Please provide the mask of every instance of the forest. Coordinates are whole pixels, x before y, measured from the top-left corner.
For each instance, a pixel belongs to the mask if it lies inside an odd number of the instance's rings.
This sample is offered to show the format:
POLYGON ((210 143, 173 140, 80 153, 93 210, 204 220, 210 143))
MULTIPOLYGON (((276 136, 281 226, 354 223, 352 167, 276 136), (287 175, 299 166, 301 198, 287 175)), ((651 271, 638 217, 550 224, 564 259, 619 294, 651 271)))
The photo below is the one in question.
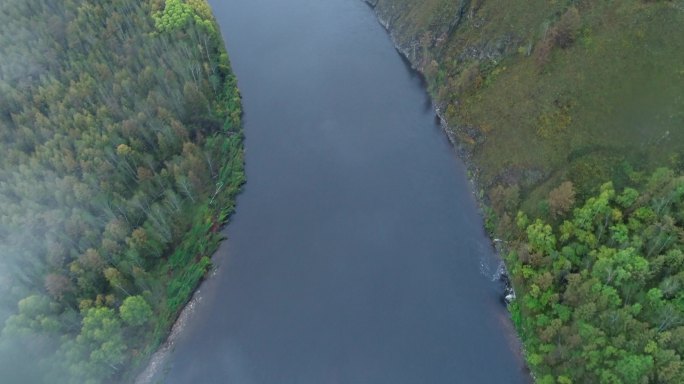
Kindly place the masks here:
POLYGON ((515 323, 525 341, 527 359, 540 383, 679 383, 684 382, 684 252, 684 176, 666 168, 660 168, 650 176, 638 175, 640 188, 626 187, 617 191, 611 181, 602 185, 598 193, 575 207, 572 183, 567 182, 552 191, 548 200, 555 213, 545 219, 531 219, 521 211, 515 218, 517 229, 511 231, 507 263, 520 299, 512 302, 511 309, 515 323))
POLYGON ((682 204, 684 161, 684 39, 673 37, 684 35, 684 3, 679 0, 570 1, 440 0, 368 0, 399 49, 424 77, 448 135, 466 161, 483 207, 486 229, 499 242, 517 297, 509 307, 522 340, 526 359, 533 376, 541 383, 684 383, 684 258, 684 210, 682 204))
POLYGON ((219 230, 234 209, 234 199, 244 181, 240 97, 221 36, 206 0, 113 0, 109 1, 43 0, 7 0, 0 2, 0 238, 0 368, 5 382, 98 383, 132 381, 132 375, 166 336, 179 311, 211 266, 210 256, 222 239, 219 230))
MULTIPOLYGON (((487 231, 499 241, 517 297, 508 306, 521 338, 528 366, 538 383, 684 383, 684 57, 684 4, 681 0, 561 1, 451 0, 369 0, 401 51, 422 74, 448 133, 467 162, 483 204, 487 231)), ((244 181, 241 99, 224 44, 206 0, 3 0, 0 6, 0 369, 6 382, 94 383, 129 382, 166 336, 183 305, 212 266, 210 256, 223 239, 219 230, 235 209, 235 198, 244 181)))

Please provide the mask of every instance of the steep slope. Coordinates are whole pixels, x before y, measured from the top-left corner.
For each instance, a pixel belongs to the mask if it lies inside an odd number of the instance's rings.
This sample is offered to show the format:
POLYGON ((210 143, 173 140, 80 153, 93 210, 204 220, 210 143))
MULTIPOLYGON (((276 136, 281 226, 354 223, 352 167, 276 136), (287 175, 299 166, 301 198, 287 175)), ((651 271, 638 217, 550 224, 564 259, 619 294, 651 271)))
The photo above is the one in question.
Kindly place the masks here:
MULTIPOLYGON (((684 5, 679 1, 648 2, 639 0, 614 2, 564 1, 555 2, 541 1, 510 2, 493 0, 465 1, 437 0, 424 1, 402 0, 379 0, 374 2, 379 17, 389 28, 398 46, 427 78, 430 90, 454 134, 472 157, 484 187, 516 184, 528 195, 540 197, 565 179, 571 179, 582 196, 595 192, 603 180, 625 181, 630 170, 647 170, 664 164, 679 169, 684 165, 684 96, 681 91, 684 87, 684 40, 675 37, 683 35, 684 5)), ((524 207, 535 210, 539 207, 531 204, 524 207)))
POLYGON ((683 381, 682 357, 684 310, 682 250, 684 241, 681 174, 684 169, 684 11, 683 1, 624 1, 384 0, 370 0, 382 24, 387 27, 399 49, 425 77, 448 133, 467 161, 480 189, 489 232, 506 241, 507 261, 519 299, 510 308, 525 344, 529 365, 540 382, 674 383, 683 381))

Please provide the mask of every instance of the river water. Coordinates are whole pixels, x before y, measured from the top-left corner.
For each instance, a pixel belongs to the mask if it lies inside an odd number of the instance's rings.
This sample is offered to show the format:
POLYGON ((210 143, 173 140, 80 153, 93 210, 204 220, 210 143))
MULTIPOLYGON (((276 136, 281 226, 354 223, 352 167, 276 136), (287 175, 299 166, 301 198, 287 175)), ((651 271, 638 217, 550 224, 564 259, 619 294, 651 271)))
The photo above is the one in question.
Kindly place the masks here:
POLYGON ((498 263, 489 244, 463 167, 438 124, 420 78, 406 66, 368 6, 360 0, 210 0, 222 29, 243 96, 245 114, 247 185, 238 202, 238 209, 226 231, 228 238, 214 257, 219 271, 201 288, 201 298, 168 359, 164 383, 309 384, 528 383, 510 322, 499 297, 500 287, 491 279, 498 263))

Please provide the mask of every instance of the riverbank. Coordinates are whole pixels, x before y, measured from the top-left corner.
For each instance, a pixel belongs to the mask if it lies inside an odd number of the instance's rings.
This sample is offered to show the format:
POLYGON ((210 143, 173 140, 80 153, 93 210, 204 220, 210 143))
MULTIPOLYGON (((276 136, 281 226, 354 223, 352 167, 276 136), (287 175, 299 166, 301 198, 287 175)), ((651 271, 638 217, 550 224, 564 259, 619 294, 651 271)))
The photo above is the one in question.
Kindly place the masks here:
MULTIPOLYGON (((456 127, 452 127, 447 120, 443 111, 444 106, 440 106, 431 98, 436 116, 439 120, 442 130, 468 170, 468 177, 473 194, 478 204, 483 220, 487 220, 492 213, 488 205, 483 192, 484 186, 478 178, 478 169, 471 156, 471 151, 457 138, 456 127)), ((492 228, 485 223, 484 227, 490 236, 491 246, 496 252, 497 258, 501 261, 500 270, 495 273, 496 280, 502 282, 502 289, 500 293, 502 304, 507 306, 516 299, 516 293, 511 281, 505 259, 503 256, 509 252, 504 241, 496 238, 492 228)), ((396 49, 410 65, 412 69, 425 79, 425 74, 416 61, 414 55, 410 55, 407 47, 401 45, 392 27, 388 18, 384 18, 381 13, 375 12, 379 22, 388 33, 396 49)), ((524 356, 524 345, 521 336, 516 332, 516 341, 515 347, 521 351, 521 356, 524 356)), ((363 0, 375 10, 378 0, 363 0)))
POLYGON ((71 383, 131 382, 133 373, 165 338, 179 313, 211 266, 210 256, 223 238, 220 230, 234 209, 234 200, 244 181, 240 97, 221 36, 205 0, 48 2, 41 0, 10 0, 0 5, 0 86, 3 95, 0 105, 0 174, 3 181, 0 185, 0 312, 0 366, 4 381, 71 383))
MULTIPOLYGON (((584 308, 585 302, 568 300, 564 295, 571 272, 586 277, 592 266, 589 260, 560 271, 538 265, 551 262, 531 243, 542 226, 552 240, 568 245, 565 249, 549 250, 547 256, 555 260, 574 246, 567 231, 573 219, 573 208, 585 213, 611 180, 617 191, 648 190, 649 174, 658 167, 671 167, 673 171, 659 169, 652 178, 675 179, 684 170, 681 121, 681 103, 677 98, 683 84, 681 76, 667 70, 682 60, 682 42, 666 40, 666 36, 681 34, 682 14, 675 3, 631 1, 597 6, 559 2, 543 4, 531 2, 515 5, 502 1, 462 1, 366 0, 375 10, 381 24, 388 30, 397 49, 425 78, 443 128, 467 165, 489 236, 500 240, 496 245, 511 271, 510 281, 520 291, 510 307, 512 319, 527 350, 525 357, 540 381, 596 381, 600 373, 583 370, 592 353, 584 353, 570 334, 578 332, 568 313, 584 308), (571 354, 577 361, 567 364, 548 351, 564 356, 571 354), (548 340, 558 334, 557 347, 548 340), (539 287, 546 290, 539 302, 539 287), (541 275, 532 277, 534 269, 541 275)), ((669 372, 671 368, 657 362, 671 357, 640 355, 642 347, 620 350, 621 359, 644 359, 642 377, 659 377, 658 369, 669 372)), ((629 378, 637 374, 621 372, 619 359, 612 355, 601 363, 606 374, 629 378)), ((663 342, 662 349, 674 357, 680 352, 672 345, 663 342)), ((633 321, 654 329, 647 315, 633 321)), ((624 289, 608 279, 603 290, 624 289)), ((594 326, 610 335, 610 327, 595 320, 594 326)), ((577 254, 591 260, 591 252, 580 249, 577 254)), ((633 294, 623 292, 621 298, 630 303, 633 294)), ((601 241, 604 228, 599 227, 596 237, 601 241)), ((646 285, 660 286, 658 277, 646 285)))
POLYGON ((174 346, 181 335, 187 324, 192 318, 196 306, 201 300, 201 287, 195 291, 192 297, 183 308, 180 312, 165 340, 149 358, 143 371, 138 374, 135 379, 135 384, 149 384, 159 377, 164 367, 166 361, 174 346))
POLYGON ((463 168, 437 124, 418 76, 401 61, 370 10, 362 2, 297 0, 284 4, 275 0, 260 2, 218 2, 211 4, 227 39, 244 100, 249 187, 240 197, 240 209, 229 227, 230 255, 216 255, 230 261, 217 277, 216 298, 201 305, 187 330, 192 336, 178 342, 169 362, 168 383, 229 381, 262 383, 339 382, 412 383, 419 381, 444 382, 456 377, 473 382, 526 382, 517 355, 507 348, 509 334, 500 319, 507 317, 493 282, 480 271, 493 259, 463 168))
MULTIPOLYGON (((215 265, 208 274, 200 283, 190 299, 180 312, 165 340, 159 346, 146 362, 142 370, 135 375, 134 384, 146 384, 157 383, 163 380, 164 370, 168 369, 167 364, 169 358, 178 342, 180 342, 187 332, 187 327, 196 319, 198 307, 207 299, 211 299, 213 296, 215 282, 214 280, 219 272, 220 265, 215 265)), ((215 252, 220 253, 228 244, 223 242, 215 252)), ((211 262, 216 263, 213 257, 211 262)))
POLYGON ((484 197, 489 200, 504 199, 491 205, 508 205, 506 210, 495 209, 499 218, 505 213, 512 219, 518 208, 535 216, 548 215, 548 207, 544 204, 549 192, 565 181, 572 181, 579 198, 587 198, 596 193, 603 182, 612 180, 618 185, 627 185, 631 172, 649 172, 659 166, 682 167, 682 137, 677 110, 681 75, 665 69, 677 67, 683 56, 680 41, 662 41, 662 37, 678 32, 682 13, 674 3, 637 1, 593 7, 558 3, 540 5, 531 3, 519 8, 500 0, 481 2, 432 0, 420 2, 412 0, 366 0, 375 10, 381 23, 388 29, 397 48, 426 79, 428 89, 446 126, 447 134, 456 140, 460 155, 467 159, 484 197), (643 52, 650 50, 659 58, 658 69, 648 67, 653 63, 643 52), (622 33, 625 26, 639 38, 631 39, 622 33), (635 73, 631 80, 625 78, 625 73, 635 73))
MULTIPOLYGON (((457 134, 458 126, 450 125, 444 113, 445 106, 437 103, 431 94, 430 98, 436 117, 439 121, 439 125, 461 160, 465 164, 468 171, 467 175, 471 186, 473 195, 476 198, 483 220, 487 220, 491 211, 488 206, 484 191, 484 185, 479 178, 479 170, 476 163, 472 160, 472 151, 459 139, 457 134)), ((416 61, 415 56, 409 53, 409 48, 401 44, 388 18, 380 13, 375 11, 378 21, 389 35, 396 49, 413 70, 422 77, 427 87, 426 74, 416 61)), ((497 242, 492 229, 485 225, 485 229, 489 232, 492 248, 496 250, 499 257, 503 262, 502 254, 506 252, 505 246, 501 240, 497 242)), ((515 291, 505 279, 502 279, 505 285, 505 287, 502 298, 515 291)), ((375 10, 379 0, 362 0, 375 10)), ((500 276, 508 275, 507 269, 500 276)))
MULTIPOLYGON (((207 151, 215 151, 213 155, 207 154, 205 160, 212 171, 214 184, 202 203, 195 206, 193 225, 168 259, 167 263, 161 265, 157 272, 165 282, 167 293, 166 302, 153 333, 152 340, 132 365, 131 375, 125 380, 133 380, 138 384, 148 384, 160 378, 167 358, 186 326, 191 320, 196 307, 202 299, 201 288, 208 276, 216 273, 212 258, 226 239, 223 231, 235 210, 236 199, 245 181, 241 97, 221 33, 207 2, 202 0, 192 2, 193 12, 202 18, 201 24, 207 28, 205 46, 207 57, 213 57, 212 68, 220 83, 214 86, 221 91, 210 101, 212 118, 221 122, 221 130, 207 140, 207 151), (208 52, 210 46, 215 52, 208 52)), ((157 24, 163 23, 163 13, 153 14, 157 24)), ((182 27, 177 26, 170 29, 161 28, 160 33, 171 33, 182 27)), ((169 10, 171 2, 167 2, 165 11, 169 10)))

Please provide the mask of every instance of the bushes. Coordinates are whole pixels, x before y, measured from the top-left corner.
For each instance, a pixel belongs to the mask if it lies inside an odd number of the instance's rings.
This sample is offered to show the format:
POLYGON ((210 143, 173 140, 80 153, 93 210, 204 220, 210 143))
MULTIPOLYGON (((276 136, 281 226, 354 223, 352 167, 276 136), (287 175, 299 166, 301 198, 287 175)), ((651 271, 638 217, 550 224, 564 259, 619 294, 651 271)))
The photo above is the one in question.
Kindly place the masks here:
POLYGON ((535 49, 534 56, 535 62, 540 69, 549 62, 551 53, 554 47, 558 47, 564 49, 569 48, 575 41, 581 25, 581 19, 578 10, 574 6, 567 9, 556 23, 546 31, 545 36, 540 40, 535 49))
POLYGON ((553 39, 556 46, 564 49, 569 47, 574 43, 581 24, 580 15, 576 7, 570 7, 561 17, 559 21, 553 27, 550 35, 553 39))
POLYGON ((555 218, 569 212, 575 202, 575 192, 571 181, 564 182, 558 187, 554 189, 549 193, 548 200, 551 215, 555 218))

